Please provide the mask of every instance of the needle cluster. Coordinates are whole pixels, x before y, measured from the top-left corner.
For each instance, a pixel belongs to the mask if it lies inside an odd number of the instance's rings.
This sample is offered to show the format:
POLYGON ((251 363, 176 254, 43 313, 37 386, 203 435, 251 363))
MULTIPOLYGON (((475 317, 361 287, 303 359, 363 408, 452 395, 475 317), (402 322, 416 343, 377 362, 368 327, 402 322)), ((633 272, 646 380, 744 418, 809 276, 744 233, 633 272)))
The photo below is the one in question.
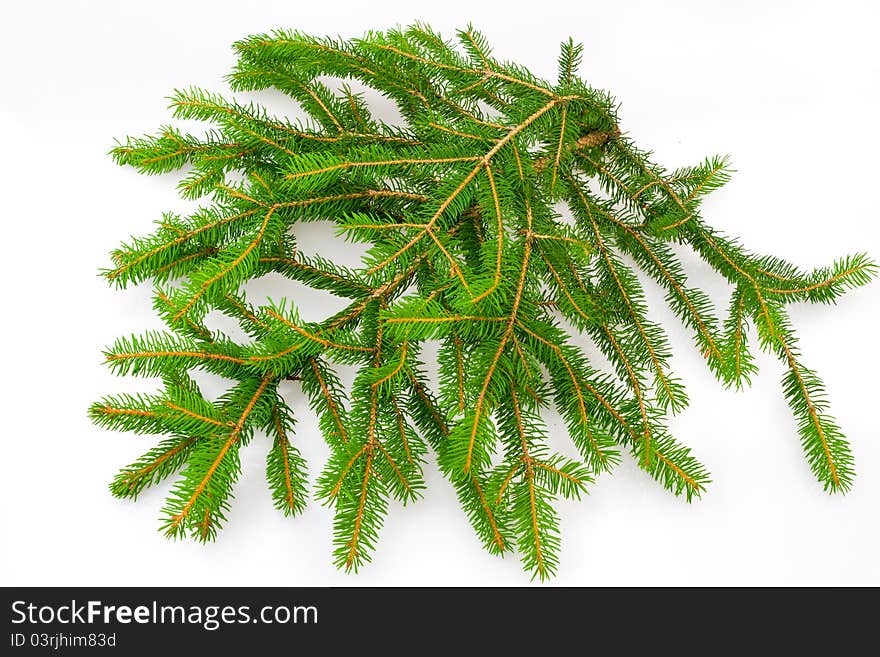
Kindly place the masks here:
POLYGON ((688 406, 685 385, 669 368, 670 346, 664 328, 650 318, 640 276, 656 280, 711 370, 726 387, 742 388, 754 375, 753 346, 775 354, 787 367, 783 385, 809 466, 826 491, 847 491, 853 480, 851 449, 828 410, 822 381, 804 363, 785 307, 794 301, 828 303, 874 276, 876 266, 862 253, 809 272, 774 256, 757 255, 703 221, 700 201, 730 179, 727 159, 717 157, 669 172, 634 144, 619 125, 615 100, 576 77, 583 47, 570 41, 562 45, 557 80, 541 80, 519 65, 495 59, 484 37, 470 27, 448 41, 423 24, 342 41, 282 30, 236 42, 238 63, 228 79, 234 92, 279 89, 309 118, 299 121, 192 87, 171 97, 174 118, 206 121, 212 128, 198 136, 168 125, 152 136, 127 139, 111 151, 116 161, 151 175, 179 171, 181 196, 204 201, 190 215, 165 214, 151 235, 133 238, 115 250, 104 277, 120 288, 147 281, 154 286, 154 306, 168 330, 119 339, 104 354, 114 373, 158 378, 162 388, 153 395, 111 395, 91 406, 91 418, 103 427, 164 436, 145 456, 121 471, 110 487, 115 496, 132 497, 165 477, 178 476, 162 513, 167 536, 212 540, 225 520, 240 469, 239 451, 259 433, 266 436, 266 476, 276 507, 287 516, 299 513, 310 496, 306 465, 296 447, 296 411, 278 392, 279 381, 299 380, 332 454, 317 479, 317 493, 335 512, 335 563, 353 571, 370 559, 391 499, 409 503, 421 497, 425 459, 431 449, 484 546, 492 553, 518 552, 527 571, 543 579, 556 570, 560 540, 554 499, 578 497, 627 453, 666 489, 689 500, 702 494, 710 478, 705 468, 664 426, 665 417, 688 406), (243 294, 247 282, 273 272, 348 301, 344 309, 314 323, 303 320, 294 298, 254 305, 243 294), (369 246, 360 268, 342 268, 327 256, 299 251, 291 227, 313 220, 332 220, 343 237, 369 246), (671 243, 691 248, 734 287, 723 315, 686 275, 671 243), (376 119, 354 82, 391 98, 403 119, 397 126, 376 119), (565 420, 576 459, 549 448, 545 417, 552 408, 565 420), (201 369, 235 382, 218 400, 207 400, 191 374, 201 369), (239 341, 207 326, 208 313, 235 319, 248 338, 239 341), (427 341, 439 342, 439 385, 430 384, 421 352, 427 341), (576 342, 586 335, 614 368, 604 373, 576 342), (357 368, 352 386, 341 385, 338 366, 357 368))

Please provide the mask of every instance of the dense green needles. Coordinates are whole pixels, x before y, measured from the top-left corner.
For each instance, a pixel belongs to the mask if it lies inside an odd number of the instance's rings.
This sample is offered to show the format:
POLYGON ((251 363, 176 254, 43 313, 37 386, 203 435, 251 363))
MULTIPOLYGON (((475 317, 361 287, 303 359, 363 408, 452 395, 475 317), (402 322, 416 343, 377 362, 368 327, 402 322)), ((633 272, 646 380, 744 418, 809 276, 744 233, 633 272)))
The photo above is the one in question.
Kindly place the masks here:
POLYGON ((354 570, 370 559, 391 498, 410 503, 421 496, 425 455, 431 448, 485 547, 493 553, 520 552, 525 568, 542 579, 555 571, 560 540, 554 498, 580 496, 599 473, 613 468, 625 451, 667 489, 690 500, 702 493, 709 479, 705 467, 664 428, 664 415, 687 407, 685 386, 669 369, 670 348, 663 328, 650 319, 641 282, 627 261, 658 282, 712 371, 725 386, 745 386, 756 372, 747 337, 754 326, 759 347, 777 355, 787 368, 783 384, 809 465, 827 491, 847 491, 853 478, 851 450, 827 410, 822 382, 803 363, 785 305, 796 300, 827 303, 873 277, 875 266, 862 254, 809 273, 772 256, 758 256, 711 228, 700 215, 700 200, 728 180, 727 160, 717 157, 670 173, 621 132, 612 98, 575 77, 582 46, 563 43, 556 82, 540 80, 518 65, 495 60, 483 37, 469 28, 453 43, 418 25, 344 41, 282 31, 248 38, 234 45, 240 60, 228 80, 236 92, 276 87, 311 118, 298 123, 193 87, 172 96, 173 116, 213 124, 203 137, 164 126, 156 136, 128 140, 111 151, 116 160, 150 174, 182 170, 180 193, 205 203, 189 216, 165 215, 153 233, 117 248, 105 277, 119 288, 146 280, 155 284, 155 308, 169 330, 121 339, 105 352, 113 372, 161 378, 163 389, 155 395, 116 395, 92 405, 91 417, 104 427, 165 436, 159 444, 119 474, 110 487, 117 497, 135 497, 147 486, 180 472, 163 512, 166 534, 212 540, 224 521, 240 469, 239 450, 259 431, 268 436, 266 474, 276 507, 288 516, 300 512, 310 494, 306 466, 296 448, 295 411, 277 393, 279 380, 299 380, 332 453, 318 479, 318 493, 335 511, 335 562, 354 570), (274 272, 349 301, 344 309, 318 323, 302 321, 294 299, 253 307, 241 292, 246 281, 274 272), (353 271, 299 251, 290 230, 293 223, 330 218, 346 238, 370 245, 361 267, 353 271), (687 244, 735 287, 724 320, 685 274, 669 243, 687 244), (550 451, 541 414, 555 405, 581 458, 574 460, 550 451), (378 120, 346 80, 373 88, 395 102, 404 121, 394 127, 378 120), (216 401, 207 401, 189 374, 198 368, 237 382, 216 401), (209 311, 236 319, 250 339, 239 343, 203 324, 209 311), (425 340, 439 341, 439 388, 429 385, 419 353, 425 340), (614 372, 599 372, 570 336, 585 333, 614 366, 614 372), (335 364, 357 366, 355 381, 346 391, 334 371, 335 364), (575 223, 560 220, 559 203, 567 205, 575 223))

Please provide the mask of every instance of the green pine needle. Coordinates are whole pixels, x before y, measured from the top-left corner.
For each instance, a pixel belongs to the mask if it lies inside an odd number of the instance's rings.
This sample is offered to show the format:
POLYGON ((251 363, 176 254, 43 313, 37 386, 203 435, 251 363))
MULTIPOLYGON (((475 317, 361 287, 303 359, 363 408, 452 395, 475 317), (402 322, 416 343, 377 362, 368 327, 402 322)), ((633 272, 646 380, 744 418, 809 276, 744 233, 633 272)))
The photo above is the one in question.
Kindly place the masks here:
POLYGON ((392 499, 405 505, 420 499, 425 487, 424 464, 431 449, 484 547, 495 555, 519 551, 524 568, 540 580, 553 575, 559 564, 560 530, 554 503, 560 497, 579 499, 628 452, 649 476, 688 501, 703 494, 709 482, 708 470, 665 427, 666 414, 685 411, 688 401, 684 383, 670 370, 671 348, 665 329, 652 317, 639 272, 662 286, 668 303, 723 386, 744 387, 757 375, 752 343, 777 356, 787 368, 782 383, 810 469, 828 492, 848 491, 855 475, 849 445, 829 411, 823 383, 803 362, 785 307, 790 302, 834 303, 845 292, 872 280, 878 267, 862 252, 809 272, 773 256, 757 255, 709 226, 700 215, 702 198, 731 179, 727 157, 710 157, 694 166, 667 171, 620 130, 615 99, 578 78, 584 47, 569 39, 561 48, 556 82, 543 81, 516 64, 496 60, 484 36, 469 26, 449 41, 422 24, 342 41, 283 30, 239 40, 230 85, 237 93, 273 88, 288 96, 308 118, 296 121, 268 114, 260 105, 191 87, 169 97, 173 118, 208 123, 203 137, 163 125, 155 135, 122 140, 110 151, 115 161, 146 174, 178 173, 181 197, 202 201, 188 217, 166 212, 152 233, 120 244, 102 275, 120 289, 149 280, 155 286, 153 306, 169 330, 118 339, 104 354, 114 374, 159 377, 164 387, 154 395, 110 395, 89 408, 92 421, 105 428, 165 437, 111 483, 112 494, 129 498, 172 474, 179 477, 162 512, 166 535, 212 541, 226 518, 240 471, 239 451, 259 433, 266 435, 266 477, 274 506, 287 517, 302 512, 309 496, 308 470, 298 448, 295 412, 308 403, 331 452, 317 479, 316 495, 334 510, 334 563, 353 571, 370 562, 392 499), (316 322, 305 321, 294 298, 253 306, 242 293, 245 283, 271 273, 346 300, 345 308, 316 322), (343 239, 369 247, 359 267, 342 267, 327 254, 304 255, 289 229, 296 223, 330 219, 343 239), (735 288, 724 315, 685 273, 669 243, 690 247, 735 288), (390 126, 372 115, 366 99, 344 83, 350 78, 390 98, 403 119, 390 126), (562 416, 578 459, 551 451, 544 416, 553 407, 562 416), (235 382, 217 401, 208 401, 189 376, 193 370, 204 370, 235 382), (221 314, 237 322, 248 339, 238 342, 206 327, 208 313, 221 314), (588 335, 614 368, 603 373, 574 342, 579 334, 588 335), (439 381, 428 383, 422 346, 438 341, 439 381), (300 381, 303 395, 291 404, 276 392, 280 380, 300 381), (355 366, 354 382, 345 387, 334 368, 355 366), (559 217, 560 203, 573 215, 573 225, 559 217))

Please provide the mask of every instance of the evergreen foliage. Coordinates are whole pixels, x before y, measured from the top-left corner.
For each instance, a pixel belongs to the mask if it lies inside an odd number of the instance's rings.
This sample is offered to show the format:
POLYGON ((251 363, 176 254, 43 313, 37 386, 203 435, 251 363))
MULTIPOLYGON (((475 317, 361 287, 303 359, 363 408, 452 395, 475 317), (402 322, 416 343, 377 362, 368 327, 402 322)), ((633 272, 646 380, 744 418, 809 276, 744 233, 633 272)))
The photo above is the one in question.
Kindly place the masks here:
POLYGON ((713 373, 727 387, 747 386, 756 370, 747 335, 754 326, 758 347, 777 355, 788 370, 782 382, 810 468, 826 491, 847 491, 853 482, 852 453, 827 407, 822 381, 804 364, 784 306, 792 302, 834 303, 841 294, 872 279, 876 266, 862 253, 807 272, 776 257, 756 255, 707 224, 700 215, 700 201, 730 178, 726 158, 710 158, 694 166, 668 172, 620 131, 614 99, 576 77, 583 47, 570 41, 562 45, 557 81, 540 80, 519 65, 495 59, 484 37, 469 27, 450 42, 421 24, 343 41, 281 30, 236 42, 238 62, 228 80, 237 93, 274 87, 291 98, 310 118, 299 122, 194 87, 171 96, 174 118, 203 120, 213 127, 201 137, 167 126, 153 136, 126 140, 111 151, 116 161, 148 174, 181 171, 180 194, 204 203, 188 216, 164 215, 151 235, 133 238, 114 251, 105 278, 120 288, 147 281, 155 286, 155 308, 169 330, 122 338, 105 351, 114 373, 161 378, 162 390, 154 395, 112 395, 91 406, 92 419, 106 428, 161 435, 163 440, 111 482, 113 495, 134 498, 150 484, 178 475, 162 515, 167 536, 212 540, 225 520, 240 469, 239 450, 259 432, 268 436, 266 473, 275 506, 287 516, 299 513, 309 497, 305 464, 296 447, 295 411, 277 394, 279 380, 299 380, 332 453, 317 480, 318 496, 335 510, 335 563, 354 571, 370 559, 391 499, 409 504, 423 493, 426 453, 432 449, 484 546, 492 553, 520 552, 525 569, 543 579, 555 571, 560 538, 554 499, 580 497, 599 474, 612 469, 627 451, 649 475, 678 496, 699 497, 709 482, 708 470, 664 426, 665 415, 683 410, 689 403, 684 385, 669 368, 670 348, 664 328, 651 319, 639 277, 630 262, 659 284, 713 373), (273 272, 349 301, 347 307, 319 322, 305 322, 292 299, 253 307, 241 292, 245 282, 273 272), (349 269, 297 250, 292 224, 330 218, 347 239, 370 245, 361 268, 349 269), (670 244, 688 245, 734 286, 726 317, 721 319, 705 294, 689 281, 670 244), (373 116, 363 96, 344 83, 353 80, 379 91, 397 105, 403 124, 387 125, 373 116), (579 460, 552 452, 542 417, 553 406, 564 419, 579 460), (218 401, 207 401, 190 375, 198 369, 236 382, 218 401), (209 311, 235 319, 250 339, 238 342, 204 325, 209 311), (427 340, 439 341, 439 387, 431 391, 420 351, 427 340), (613 373, 598 370, 572 337, 585 333, 613 365, 613 373), (347 391, 333 369, 340 364, 358 368, 353 384, 347 391), (574 224, 561 219, 560 204, 569 208, 574 224))

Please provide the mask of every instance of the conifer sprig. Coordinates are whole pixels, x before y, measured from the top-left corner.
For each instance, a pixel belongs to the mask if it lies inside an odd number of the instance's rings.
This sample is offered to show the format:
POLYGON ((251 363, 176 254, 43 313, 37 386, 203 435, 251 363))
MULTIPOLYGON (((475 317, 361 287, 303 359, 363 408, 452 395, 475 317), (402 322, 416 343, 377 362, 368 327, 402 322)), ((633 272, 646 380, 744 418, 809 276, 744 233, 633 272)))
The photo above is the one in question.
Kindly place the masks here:
POLYGON ((114 251, 104 277, 119 288, 149 280, 156 285, 154 306, 169 330, 120 339, 104 353, 113 372, 160 378, 164 387, 155 395, 112 395, 91 406, 91 417, 103 427, 166 436, 111 483, 113 495, 135 497, 147 486, 180 472, 164 510, 163 530, 170 536, 212 540, 225 519, 240 469, 239 452, 259 431, 267 436, 266 476, 275 506, 286 516, 301 513, 309 495, 306 465, 297 448, 296 411, 277 391, 280 380, 298 380, 332 454, 317 479, 317 495, 334 509, 335 563, 352 571, 370 560, 391 500, 412 503, 424 489, 423 463, 430 448, 485 547, 497 555, 518 550, 527 571, 543 579, 556 571, 560 541, 556 497, 578 498, 628 450, 640 467, 670 491, 691 501, 710 483, 707 469, 664 426, 665 413, 685 410, 688 392, 670 368, 671 349, 665 330, 652 317, 637 269, 663 287, 668 305, 690 332, 713 374, 726 386, 743 387, 757 374, 748 338, 755 328, 759 347, 777 355, 786 367, 783 385, 810 468, 827 491, 847 491, 853 482, 852 455, 828 408, 822 381, 804 365, 785 306, 792 302, 834 303, 841 294, 872 279, 877 266, 863 253, 808 273, 776 257, 757 255, 710 227, 700 216, 701 199, 731 178, 726 157, 668 172, 621 132, 614 99, 577 78, 583 47, 570 40, 562 45, 557 81, 540 80, 519 65, 495 59, 485 38, 470 26, 448 41, 422 24, 343 40, 281 30, 236 42, 238 62, 228 81, 236 92, 274 88, 291 97, 306 119, 272 116, 258 105, 194 88, 176 91, 170 99, 174 118, 205 121, 211 128, 199 137, 165 125, 153 136, 127 139, 111 151, 116 161, 148 174, 180 172, 180 194, 204 203, 187 217, 166 213, 152 234, 131 239, 114 251), (271 272, 347 300, 348 306, 318 322, 304 321, 293 298, 253 306, 242 291, 248 281, 271 272), (296 223, 331 219, 345 239, 370 245, 360 268, 339 267, 328 254, 303 254, 290 230, 296 223), (685 273, 669 243, 688 245, 735 287, 725 317, 685 273), (578 458, 552 452, 542 417, 553 406, 563 418, 578 458), (391 98, 403 118, 398 126, 377 119, 351 80, 391 98), (216 402, 206 399, 190 375, 196 369, 216 374, 235 382, 216 402), (205 324, 210 312, 236 320, 248 340, 236 341, 205 324), (614 367, 602 372, 574 342, 580 334, 588 336, 614 367), (426 341, 439 342, 437 390, 432 390, 422 353, 426 341), (354 383, 346 390, 334 368, 355 367, 354 383))

